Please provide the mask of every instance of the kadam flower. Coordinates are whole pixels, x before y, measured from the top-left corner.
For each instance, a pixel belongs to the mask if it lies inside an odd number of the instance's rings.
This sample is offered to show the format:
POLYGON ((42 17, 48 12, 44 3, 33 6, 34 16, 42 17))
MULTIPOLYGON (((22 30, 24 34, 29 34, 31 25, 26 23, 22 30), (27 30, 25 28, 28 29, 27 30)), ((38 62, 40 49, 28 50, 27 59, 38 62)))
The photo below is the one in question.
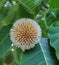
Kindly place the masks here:
POLYGON ((19 47, 24 51, 28 49, 30 49, 36 46, 34 45, 37 44, 41 37, 41 29, 37 22, 31 19, 27 18, 23 18, 18 20, 13 24, 11 31, 10 29, 10 38, 13 43, 18 47, 19 47))

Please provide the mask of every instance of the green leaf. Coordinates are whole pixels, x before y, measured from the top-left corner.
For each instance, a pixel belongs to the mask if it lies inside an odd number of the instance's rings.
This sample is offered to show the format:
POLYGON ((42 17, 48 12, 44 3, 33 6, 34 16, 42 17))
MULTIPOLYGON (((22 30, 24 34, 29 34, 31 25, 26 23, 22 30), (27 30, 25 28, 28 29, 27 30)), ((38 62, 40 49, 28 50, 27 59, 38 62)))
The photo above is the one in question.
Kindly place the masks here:
POLYGON ((49 0, 50 10, 59 10, 59 0, 49 0))
MULTIPOLYGON (((33 16, 24 10, 24 8, 21 5, 17 4, 14 6, 9 7, 8 11, 6 11, 7 12, 7 15, 4 17, 5 12, 4 13, 0 13, 1 14, 0 19, 2 20, 0 21, 0 24, 1 25, 0 28, 2 28, 4 26, 8 25, 8 24, 11 24, 14 23, 17 20, 21 18, 26 18, 26 17, 29 18, 29 17, 32 18, 33 16), (1 16, 3 16, 1 17, 1 16), (2 18, 2 19, 1 19, 2 18)), ((1 10, 2 11, 2 10, 1 10)))
POLYGON ((2 6, 0 10, 0 23, 3 19, 4 18, 5 18, 8 12, 8 8, 2 6))
POLYGON ((27 1, 23 0, 18 0, 23 7, 29 12, 32 14, 34 14, 35 10, 36 7, 39 6, 42 0, 25 0, 27 1))
POLYGON ((10 32, 11 25, 9 25, 0 29, 0 58, 4 56, 6 53, 11 47, 11 43, 9 35, 9 30, 10 32))
POLYGON ((55 15, 57 15, 55 11, 49 11, 46 16, 47 25, 49 26, 53 23, 57 16, 55 15))
POLYGON ((33 18, 33 15, 29 14, 23 7, 22 5, 18 4, 15 6, 16 10, 15 20, 17 20, 21 18, 33 18))
POLYGON ((57 58, 59 59, 59 22, 57 22, 53 23, 50 27, 48 36, 49 36, 50 41, 50 45, 55 49, 57 58))
POLYGON ((46 17, 46 21, 48 26, 50 27, 51 24, 55 22, 57 21, 55 20, 59 21, 59 11, 57 10, 51 10, 47 13, 46 17))
MULTIPOLYGON (((25 52, 21 54, 21 58, 20 63, 21 61, 20 65, 58 65, 58 64, 57 60, 53 51, 50 47, 48 43, 48 39, 41 39, 41 42, 39 46, 39 44, 34 48, 28 51, 25 51, 25 52)), ((18 52, 20 56, 20 54, 22 52, 18 52)), ((18 55, 18 57, 19 57, 19 56, 18 55)))
POLYGON ((8 12, 8 8, 6 8, 2 6, 0 10, 0 29, 2 27, 1 23, 4 18, 5 20, 5 16, 6 17, 8 12))
POLYGON ((5 26, 9 24, 13 23, 13 20, 15 16, 15 12, 16 8, 14 6, 10 6, 12 7, 9 7, 9 9, 5 18, 1 21, 0 20, 1 26, 1 27, 5 26))
POLYGON ((0 5, 4 3, 6 0, 0 0, 0 5))
POLYGON ((0 61, 0 65, 4 65, 3 60, 1 57, 0 61))

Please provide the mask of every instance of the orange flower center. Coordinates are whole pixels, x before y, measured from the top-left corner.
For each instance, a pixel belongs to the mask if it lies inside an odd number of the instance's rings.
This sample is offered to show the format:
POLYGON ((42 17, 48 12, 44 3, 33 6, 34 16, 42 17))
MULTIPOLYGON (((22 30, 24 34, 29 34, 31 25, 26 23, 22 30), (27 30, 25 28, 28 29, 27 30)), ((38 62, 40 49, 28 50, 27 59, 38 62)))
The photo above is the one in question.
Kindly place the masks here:
POLYGON ((37 31, 35 27, 32 23, 28 22, 22 22, 19 24, 15 27, 14 26, 13 33, 16 41, 21 43, 24 44, 33 43, 31 42, 34 41, 37 37, 37 31), (29 43, 27 43, 27 42, 28 42, 29 43))

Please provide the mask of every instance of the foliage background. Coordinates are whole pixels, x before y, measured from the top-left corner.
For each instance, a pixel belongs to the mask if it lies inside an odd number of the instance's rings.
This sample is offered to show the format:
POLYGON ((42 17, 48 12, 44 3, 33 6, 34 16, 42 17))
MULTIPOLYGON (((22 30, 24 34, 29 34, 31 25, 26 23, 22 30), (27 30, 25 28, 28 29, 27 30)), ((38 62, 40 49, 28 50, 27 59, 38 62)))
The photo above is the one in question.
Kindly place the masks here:
POLYGON ((59 0, 0 0, 0 65, 59 65, 59 0), (17 47, 13 46, 12 41, 11 43, 9 33, 11 26, 12 28, 12 24, 17 20, 21 18, 30 18, 36 20, 39 25, 41 26, 42 30, 42 36, 41 43, 38 43, 38 45, 36 45, 36 47, 28 51, 23 52, 19 49, 21 48, 15 48, 17 47))

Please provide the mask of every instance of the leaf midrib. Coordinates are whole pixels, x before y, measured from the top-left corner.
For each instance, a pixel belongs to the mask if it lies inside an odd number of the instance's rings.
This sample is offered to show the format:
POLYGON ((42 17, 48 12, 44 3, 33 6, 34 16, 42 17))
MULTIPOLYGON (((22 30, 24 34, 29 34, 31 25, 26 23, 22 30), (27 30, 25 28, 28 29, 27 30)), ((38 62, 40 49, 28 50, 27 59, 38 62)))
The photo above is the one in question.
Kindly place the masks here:
POLYGON ((23 3, 24 2, 19 1, 22 5, 26 7, 30 12, 31 10, 31 14, 35 14, 34 13, 28 6, 23 3))
POLYGON ((47 60, 45 56, 44 50, 43 49, 41 43, 39 43, 42 51, 43 53, 44 58, 46 62, 46 65, 48 65, 47 60))

